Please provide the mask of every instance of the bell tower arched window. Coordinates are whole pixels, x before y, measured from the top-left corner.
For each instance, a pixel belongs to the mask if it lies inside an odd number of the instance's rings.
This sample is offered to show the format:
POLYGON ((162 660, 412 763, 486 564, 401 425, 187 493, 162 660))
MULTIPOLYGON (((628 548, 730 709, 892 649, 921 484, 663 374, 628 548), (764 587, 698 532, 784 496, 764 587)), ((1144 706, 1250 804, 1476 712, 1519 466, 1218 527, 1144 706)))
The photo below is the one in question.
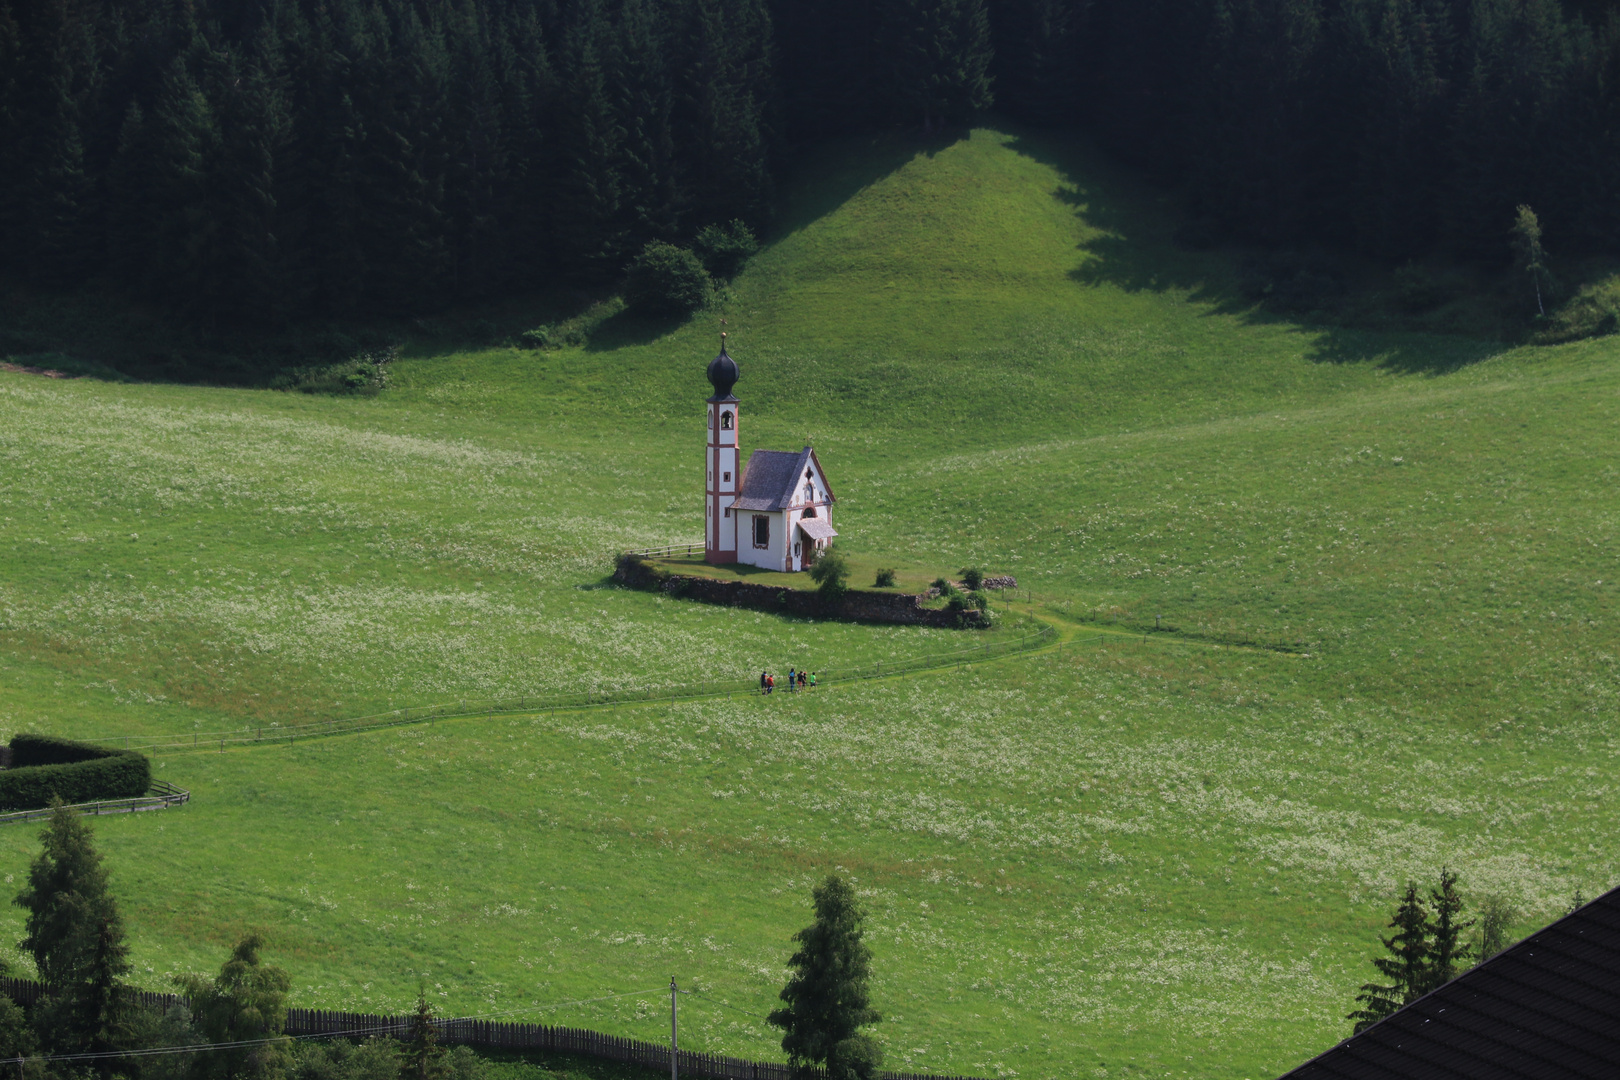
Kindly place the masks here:
POLYGON ((724 410, 721 415, 721 430, 732 430, 734 417, 730 410, 724 410))

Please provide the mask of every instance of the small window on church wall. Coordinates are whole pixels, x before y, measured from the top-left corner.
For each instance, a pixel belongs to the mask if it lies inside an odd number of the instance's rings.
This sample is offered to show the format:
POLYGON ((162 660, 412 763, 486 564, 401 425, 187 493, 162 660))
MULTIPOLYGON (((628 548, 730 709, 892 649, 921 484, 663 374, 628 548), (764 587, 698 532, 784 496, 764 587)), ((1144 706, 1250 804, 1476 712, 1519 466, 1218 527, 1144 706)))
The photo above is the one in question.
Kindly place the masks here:
POLYGON ((799 557, 801 553, 801 546, 799 542, 795 542, 793 550, 794 557, 799 557))
POLYGON ((813 505, 805 509, 802 514, 802 517, 808 519, 816 518, 817 516, 816 508, 813 505))
POLYGON ((768 548, 770 544, 770 517, 757 514, 753 519, 753 547, 758 548, 768 548))
POLYGON ((732 430, 733 426, 733 414, 728 410, 721 413, 721 430, 732 430))
POLYGON ((723 482, 729 483, 731 480, 732 474, 729 472, 723 472, 723 482))
POLYGON ((730 508, 728 507, 723 509, 723 515, 726 519, 730 517, 730 508))

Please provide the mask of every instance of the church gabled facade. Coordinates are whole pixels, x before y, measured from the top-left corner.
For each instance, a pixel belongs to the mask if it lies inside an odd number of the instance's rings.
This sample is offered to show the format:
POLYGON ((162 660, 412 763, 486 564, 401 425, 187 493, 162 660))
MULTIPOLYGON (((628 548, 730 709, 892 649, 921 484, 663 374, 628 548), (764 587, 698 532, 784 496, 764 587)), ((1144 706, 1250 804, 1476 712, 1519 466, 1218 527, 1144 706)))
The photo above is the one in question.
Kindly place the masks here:
POLYGON ((728 355, 723 334, 721 352, 706 369, 715 393, 707 399, 708 443, 706 459, 705 557, 708 563, 740 563, 783 572, 806 570, 837 535, 831 524, 831 509, 835 499, 816 454, 808 445, 798 452, 755 450, 739 470, 740 401, 731 392, 740 374, 735 361, 728 355))

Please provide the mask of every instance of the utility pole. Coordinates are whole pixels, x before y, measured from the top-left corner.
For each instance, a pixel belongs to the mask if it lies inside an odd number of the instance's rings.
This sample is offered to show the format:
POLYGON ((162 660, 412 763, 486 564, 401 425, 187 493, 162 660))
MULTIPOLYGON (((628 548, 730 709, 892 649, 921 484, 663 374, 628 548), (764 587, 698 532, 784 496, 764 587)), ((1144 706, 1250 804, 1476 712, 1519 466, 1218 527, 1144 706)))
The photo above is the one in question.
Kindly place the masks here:
POLYGON ((677 1037, 677 997, 678 991, 676 981, 672 975, 670 983, 671 1003, 671 1051, 670 1070, 671 1080, 678 1080, 677 1037))

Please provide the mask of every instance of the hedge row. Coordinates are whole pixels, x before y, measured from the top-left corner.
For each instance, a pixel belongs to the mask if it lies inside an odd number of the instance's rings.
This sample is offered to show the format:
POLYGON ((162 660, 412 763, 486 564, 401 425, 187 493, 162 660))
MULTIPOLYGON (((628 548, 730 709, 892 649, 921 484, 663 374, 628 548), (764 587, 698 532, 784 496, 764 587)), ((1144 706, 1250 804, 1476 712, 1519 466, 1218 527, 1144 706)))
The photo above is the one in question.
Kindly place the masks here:
POLYGON ((151 771, 148 759, 137 752, 111 749, 49 736, 18 734, 11 741, 12 768, 0 771, 0 812, 47 807, 55 795, 68 804, 143 796, 151 786, 151 771))
POLYGON ((26 733, 13 735, 10 745, 12 768, 43 765, 68 764, 114 756, 124 751, 58 737, 26 733))

